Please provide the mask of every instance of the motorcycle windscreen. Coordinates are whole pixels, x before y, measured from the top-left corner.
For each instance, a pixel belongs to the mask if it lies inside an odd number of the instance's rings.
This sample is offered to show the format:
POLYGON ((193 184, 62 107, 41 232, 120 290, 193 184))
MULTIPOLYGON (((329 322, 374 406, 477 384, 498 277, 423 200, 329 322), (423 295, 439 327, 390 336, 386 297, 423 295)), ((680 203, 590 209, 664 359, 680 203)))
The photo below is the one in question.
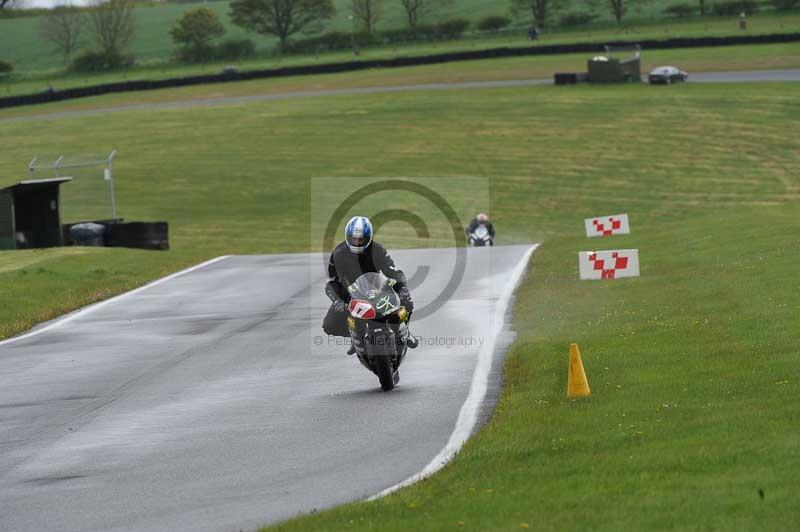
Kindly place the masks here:
POLYGON ((400 304, 399 298, 392 287, 394 280, 387 278, 383 273, 377 272, 368 272, 361 275, 348 289, 352 299, 367 302, 374 308, 378 316, 385 316, 394 312, 399 308, 400 304))

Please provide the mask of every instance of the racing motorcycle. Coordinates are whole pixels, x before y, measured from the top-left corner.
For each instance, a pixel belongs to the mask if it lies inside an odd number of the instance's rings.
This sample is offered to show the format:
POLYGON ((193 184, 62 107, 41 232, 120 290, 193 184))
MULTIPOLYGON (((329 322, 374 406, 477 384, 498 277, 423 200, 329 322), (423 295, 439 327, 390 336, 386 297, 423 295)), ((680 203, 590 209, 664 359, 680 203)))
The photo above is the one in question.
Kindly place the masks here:
POLYGON ((391 391, 399 381, 398 369, 407 352, 406 340, 409 334, 407 325, 408 313, 405 307, 401 305, 400 298, 393 288, 396 282, 379 272, 363 273, 348 289, 351 297, 348 307, 349 314, 347 321, 350 334, 359 362, 377 376, 384 391, 391 391))
POLYGON ((483 225, 479 225, 476 229, 468 235, 468 244, 472 247, 478 247, 493 246, 493 238, 486 227, 483 225))

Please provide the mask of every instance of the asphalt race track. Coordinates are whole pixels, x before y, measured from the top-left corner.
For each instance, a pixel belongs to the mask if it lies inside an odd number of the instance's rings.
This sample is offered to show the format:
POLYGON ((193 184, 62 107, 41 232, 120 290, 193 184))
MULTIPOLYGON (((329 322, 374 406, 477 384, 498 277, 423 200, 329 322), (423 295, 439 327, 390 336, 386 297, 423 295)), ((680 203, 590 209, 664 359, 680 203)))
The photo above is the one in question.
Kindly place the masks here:
MULTIPOLYGON (((224 258, 79 312, 16 339, 0 343, 0 531, 246 530, 308 511, 374 495, 420 472, 438 456, 459 429, 466 435, 475 428, 459 417, 472 402, 478 420, 486 416, 499 387, 502 353, 514 336, 507 330, 508 298, 533 249, 527 245, 465 250, 466 265, 461 283, 437 311, 414 322, 412 329, 424 342, 401 367, 401 383, 394 392, 380 392, 378 381, 339 345, 331 345, 318 327, 328 304, 322 290, 324 274, 320 255, 237 256, 224 258), (489 386, 486 395, 474 395, 475 383, 489 386)), ((418 268, 431 267, 425 279, 413 277, 417 313, 434 301, 457 269, 455 249, 398 250, 393 257, 411 278, 418 268)))
POLYGON ((796 81, 800 81, 800 69, 790 69, 786 70, 774 70, 752 71, 730 72, 702 72, 693 74, 689 72, 689 81, 708 83, 735 82, 763 82, 770 81, 775 82, 796 81))
MULTIPOLYGON (((553 84, 552 78, 545 79, 476 81, 353 88, 298 91, 283 93, 207 98, 158 103, 134 104, 84 110, 45 113, 27 116, 3 118, 0 110, 0 121, 27 121, 47 119, 59 119, 79 116, 152 109, 172 109, 241 104, 251 102, 284 100, 289 99, 349 95, 428 91, 521 87, 553 84)), ((800 81, 800 69, 718 72, 689 72, 689 83, 722 83, 780 81, 800 81)))

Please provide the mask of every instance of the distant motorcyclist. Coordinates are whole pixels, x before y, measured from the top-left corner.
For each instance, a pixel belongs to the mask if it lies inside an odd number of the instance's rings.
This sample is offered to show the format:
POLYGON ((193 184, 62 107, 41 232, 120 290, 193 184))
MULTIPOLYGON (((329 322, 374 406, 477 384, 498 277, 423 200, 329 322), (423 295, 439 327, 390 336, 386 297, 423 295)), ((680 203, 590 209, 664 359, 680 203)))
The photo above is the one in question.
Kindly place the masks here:
POLYGON ((465 230, 466 234, 469 235, 475 232, 479 226, 484 226, 493 240, 495 236, 495 230, 492 223, 490 222, 487 214, 481 212, 472 220, 465 230))
MULTIPOLYGON (((413 303, 404 272, 397 267, 384 246, 373 240, 373 228, 369 218, 361 216, 355 216, 348 221, 345 230, 345 240, 338 245, 330 255, 328 270, 329 279, 325 287, 326 295, 333 301, 323 321, 323 331, 330 336, 349 337, 350 333, 346 321, 350 296, 347 288, 363 274, 370 272, 381 272, 387 277, 395 280, 394 289, 408 313, 409 319, 413 311, 413 303)), ((409 348, 416 348, 419 342, 409 333, 406 343, 409 348)), ((355 348, 351 347, 347 354, 352 354, 355 348)))

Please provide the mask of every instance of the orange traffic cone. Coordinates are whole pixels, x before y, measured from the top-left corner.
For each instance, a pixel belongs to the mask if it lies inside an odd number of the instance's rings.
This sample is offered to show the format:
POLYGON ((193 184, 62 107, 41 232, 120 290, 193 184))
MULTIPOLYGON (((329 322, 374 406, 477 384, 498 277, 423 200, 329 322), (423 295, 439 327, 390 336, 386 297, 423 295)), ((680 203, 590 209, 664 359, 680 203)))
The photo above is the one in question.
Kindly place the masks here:
POLYGON ((575 342, 570 345, 569 363, 568 378, 568 398, 586 397, 591 394, 588 382, 582 362, 579 349, 575 342))

